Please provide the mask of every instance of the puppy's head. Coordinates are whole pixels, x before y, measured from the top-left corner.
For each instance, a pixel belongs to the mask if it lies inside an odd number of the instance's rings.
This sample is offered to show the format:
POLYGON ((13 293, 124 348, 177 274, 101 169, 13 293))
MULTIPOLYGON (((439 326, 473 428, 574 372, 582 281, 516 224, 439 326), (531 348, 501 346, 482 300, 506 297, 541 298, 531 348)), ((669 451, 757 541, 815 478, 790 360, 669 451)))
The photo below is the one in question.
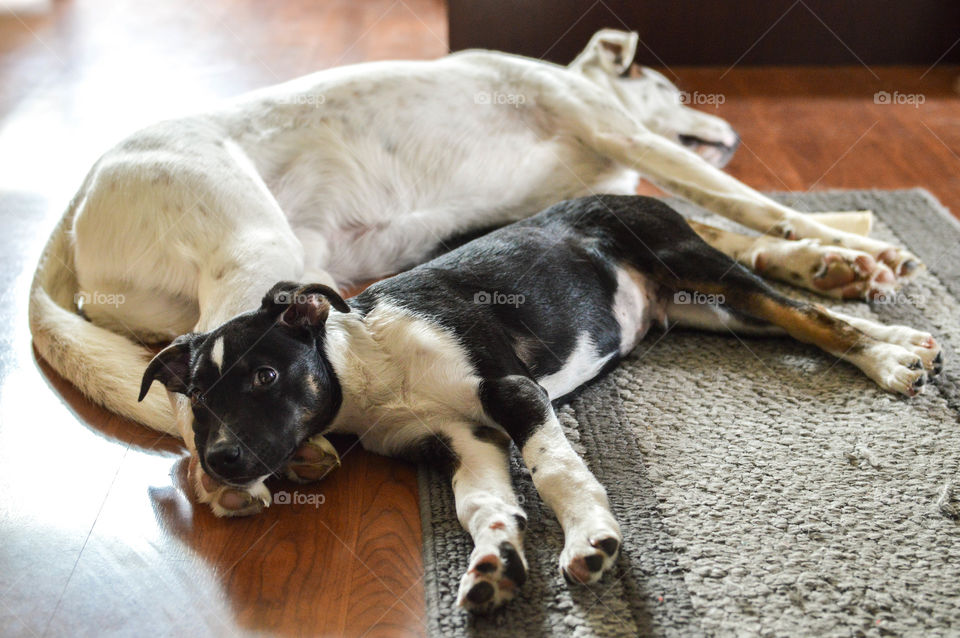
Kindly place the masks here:
POLYGON ((192 404, 194 440, 203 469, 214 478, 231 485, 243 486, 279 470, 303 440, 321 431, 332 420, 340 406, 342 390, 324 351, 325 324, 332 307, 344 313, 350 310, 341 297, 329 287, 317 284, 303 286, 281 281, 268 292, 258 310, 242 314, 210 332, 183 335, 153 358, 143 375, 139 399, 144 399, 154 380, 160 380, 169 391, 187 396, 192 404))

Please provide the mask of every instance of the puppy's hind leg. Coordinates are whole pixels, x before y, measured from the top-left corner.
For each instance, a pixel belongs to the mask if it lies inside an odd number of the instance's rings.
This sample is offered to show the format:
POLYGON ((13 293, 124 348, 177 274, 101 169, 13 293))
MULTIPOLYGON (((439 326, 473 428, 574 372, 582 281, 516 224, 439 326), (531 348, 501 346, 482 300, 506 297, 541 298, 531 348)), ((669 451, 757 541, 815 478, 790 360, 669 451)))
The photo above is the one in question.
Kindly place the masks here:
POLYGON ((737 312, 777 326, 796 340, 815 345, 825 351, 856 366, 885 390, 911 396, 920 393, 928 380, 940 371, 943 361, 940 348, 931 336, 902 327, 889 327, 889 334, 876 324, 842 316, 817 305, 792 300, 776 292, 758 277, 718 251, 699 241, 671 242, 669 250, 656 252, 667 268, 657 271, 659 280, 670 289, 712 295, 737 312))
POLYGON ((458 519, 475 542, 467 570, 461 578, 457 600, 458 605, 476 613, 484 613, 496 608, 513 598, 526 579, 527 567, 522 545, 527 516, 519 506, 511 484, 508 466, 509 436, 491 426, 464 426, 450 437, 441 439, 455 457, 452 481, 458 519))
POLYGON ((560 557, 560 570, 568 581, 586 584, 596 582, 614 565, 622 540, 619 526, 610 510, 606 492, 565 437, 545 389, 529 377, 513 375, 483 382, 481 393, 483 408, 492 421, 504 428, 519 447, 538 493, 556 515, 564 531, 564 548, 560 557))

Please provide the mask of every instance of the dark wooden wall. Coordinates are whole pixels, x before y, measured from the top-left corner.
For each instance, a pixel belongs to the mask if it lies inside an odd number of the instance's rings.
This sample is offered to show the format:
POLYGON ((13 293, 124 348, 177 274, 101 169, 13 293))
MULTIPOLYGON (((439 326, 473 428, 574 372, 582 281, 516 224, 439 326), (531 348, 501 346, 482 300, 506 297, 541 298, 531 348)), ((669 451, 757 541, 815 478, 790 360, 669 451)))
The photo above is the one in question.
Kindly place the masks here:
POLYGON ((564 63, 569 62, 598 28, 609 27, 639 31, 641 41, 637 62, 653 65, 781 65, 920 64, 960 62, 960 0, 731 0, 709 1, 687 0, 449 0, 449 28, 451 49, 486 48, 508 51, 564 63))

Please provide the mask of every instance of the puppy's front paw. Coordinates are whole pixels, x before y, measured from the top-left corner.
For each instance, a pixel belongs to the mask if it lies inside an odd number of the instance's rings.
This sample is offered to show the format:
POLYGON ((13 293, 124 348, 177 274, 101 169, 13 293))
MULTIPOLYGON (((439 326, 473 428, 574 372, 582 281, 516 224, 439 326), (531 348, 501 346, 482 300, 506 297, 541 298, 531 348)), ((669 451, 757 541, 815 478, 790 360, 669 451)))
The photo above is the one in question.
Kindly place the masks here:
POLYGON ((502 541, 498 547, 476 547, 472 555, 470 566, 461 579, 458 596, 458 605, 474 613, 487 613, 499 607, 513 598, 526 579, 526 562, 520 550, 511 541, 502 541))
POLYGON ((315 435, 306 441, 296 452, 293 459, 286 467, 284 471, 287 478, 300 483, 306 483, 321 480, 330 472, 340 466, 340 458, 334 446, 322 435, 315 435))
POLYGON ((193 486, 199 502, 209 504, 212 511, 217 517, 236 517, 257 514, 270 505, 271 497, 270 493, 262 481, 242 489, 223 485, 218 483, 205 473, 195 457, 190 460, 189 471, 190 482, 193 486))
POLYGON ((587 584, 598 582, 604 574, 611 569, 617 558, 622 540, 618 526, 614 524, 580 532, 567 533, 566 543, 560 558, 560 569, 568 583, 587 584))

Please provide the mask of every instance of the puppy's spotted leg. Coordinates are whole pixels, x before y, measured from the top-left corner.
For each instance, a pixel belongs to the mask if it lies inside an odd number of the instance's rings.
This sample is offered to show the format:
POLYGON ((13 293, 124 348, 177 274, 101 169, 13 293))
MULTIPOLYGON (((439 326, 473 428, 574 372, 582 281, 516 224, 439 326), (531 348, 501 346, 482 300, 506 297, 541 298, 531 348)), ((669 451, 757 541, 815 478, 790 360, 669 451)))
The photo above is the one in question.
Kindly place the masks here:
POLYGON ((508 455, 509 437, 498 429, 486 426, 477 426, 457 433, 449 440, 457 458, 456 467, 452 479, 458 519, 474 540, 474 547, 467 570, 461 578, 458 595, 458 605, 476 613, 484 613, 496 608, 513 598, 526 579, 527 564, 523 552, 523 533, 526 527, 526 516, 519 506, 511 484, 508 468, 508 455))
POLYGON ((483 382, 481 397, 484 409, 493 421, 501 425, 519 446, 525 463, 530 470, 533 482, 544 501, 555 513, 564 531, 565 545, 560 557, 560 569, 569 582, 594 583, 614 564, 622 539, 619 525, 610 511, 606 492, 568 442, 557 419, 546 391, 531 378, 515 375, 483 382))

